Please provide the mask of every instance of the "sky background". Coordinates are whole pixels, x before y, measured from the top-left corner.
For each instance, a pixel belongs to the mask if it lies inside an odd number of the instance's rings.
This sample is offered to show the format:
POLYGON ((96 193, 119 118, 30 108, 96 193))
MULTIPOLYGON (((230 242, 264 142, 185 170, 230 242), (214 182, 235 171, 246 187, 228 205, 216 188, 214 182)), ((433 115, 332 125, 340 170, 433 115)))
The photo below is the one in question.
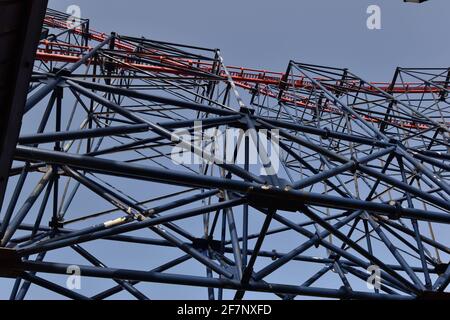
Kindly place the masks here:
MULTIPOLYGON (((49 0, 49 7, 65 12, 69 5, 75 4, 81 7, 82 17, 91 19, 91 27, 95 30, 108 33, 114 31, 120 34, 212 48, 220 48, 227 65, 240 66, 284 72, 290 60, 306 63, 348 68, 361 77, 371 81, 391 81, 396 66, 409 67, 449 67, 450 44, 447 40, 450 5, 449 0, 432 0, 421 5, 405 3, 401 0, 313 0, 279 1, 253 0, 242 1, 180 0, 153 1, 81 0, 49 0), (366 25, 368 5, 380 5, 382 30, 369 30, 366 25)), ((176 293, 165 291, 167 286, 152 284, 151 290, 158 290, 157 298, 180 298, 206 299, 205 289, 201 294, 186 287, 176 293)), ((117 261, 118 266, 137 268, 141 247, 127 253, 129 258, 117 261)), ((28 297, 34 299, 57 298, 45 290, 32 285, 28 297)), ((109 288, 111 281, 84 282, 84 286, 93 292, 98 292, 100 287, 109 288)), ((104 244, 102 259, 115 261, 114 251, 118 248, 104 244)), ((9 298, 10 282, 0 290, 0 299, 9 298)), ((183 268, 189 272, 199 265, 187 263, 183 268)), ((251 294, 246 298, 268 298, 267 295, 251 294)), ((289 238, 280 238, 278 243, 287 242, 289 238)), ((125 293, 114 298, 129 298, 125 293)), ((326 286, 326 278, 317 284, 326 286)), ((285 270, 285 277, 289 280, 289 270, 285 270)), ((86 264, 84 260, 70 262, 86 264)), ((0 279, 0 288, 6 283, 0 279)), ((178 251, 172 258, 180 256, 178 251)), ((65 257, 58 257, 61 262, 65 257)), ((153 255, 160 254, 156 250, 153 255)))

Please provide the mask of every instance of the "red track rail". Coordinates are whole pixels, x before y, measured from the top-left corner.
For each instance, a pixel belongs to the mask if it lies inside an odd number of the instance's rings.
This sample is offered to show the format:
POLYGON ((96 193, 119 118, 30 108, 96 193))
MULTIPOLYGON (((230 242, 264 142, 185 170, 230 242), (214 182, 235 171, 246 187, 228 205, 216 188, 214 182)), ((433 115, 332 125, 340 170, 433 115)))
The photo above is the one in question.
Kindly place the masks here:
MULTIPOLYGON (((269 85, 281 85, 286 77, 285 73, 264 70, 233 66, 227 66, 233 80, 242 83, 257 83, 269 85)), ((86 47, 65 45, 68 49, 82 49, 79 55, 67 54, 68 50, 54 49, 64 46, 59 43, 52 44, 44 42, 47 47, 45 50, 39 49, 37 53, 37 59, 45 61, 76 62, 81 58, 83 52, 90 50, 90 47, 86 47)), ((382 90, 397 94, 408 93, 440 93, 441 89, 425 86, 421 83, 410 82, 390 88, 391 83, 383 82, 373 82, 361 89, 368 91, 376 92, 375 86, 382 90)), ((186 73, 186 70, 181 71, 177 69, 166 67, 160 67, 152 65, 140 63, 131 63, 124 61, 124 64, 119 64, 122 68, 128 66, 132 68, 139 68, 146 71, 173 74, 181 74, 186 73)), ((190 65, 209 73, 212 71, 212 65, 208 63, 199 63, 188 60, 182 60, 178 59, 179 67, 185 68, 190 65)), ((156 60, 170 64, 177 64, 176 60, 172 58, 167 58, 163 55, 158 55, 157 51, 141 54, 140 55, 148 59, 156 60)), ((288 85, 298 88, 307 88, 312 85, 308 80, 297 76, 295 81, 290 81, 288 85)), ((131 54, 136 55, 134 46, 119 40, 115 42, 115 47, 131 54)), ((46 17, 45 24, 56 28, 67 29, 66 23, 50 17, 46 17)), ((105 33, 89 30, 89 39, 100 42, 104 41, 108 37, 105 33)), ((354 86, 350 85, 345 89, 350 90, 361 90, 360 86, 355 82, 354 86)), ((75 33, 82 34, 82 29, 74 29, 75 33)), ((225 72, 220 75, 225 78, 225 72)))
MULTIPOLYGON (((188 76, 192 75, 198 77, 200 72, 211 74, 213 67, 211 63, 195 61, 185 59, 169 57, 156 50, 137 53, 134 45, 116 39, 115 45, 116 49, 123 50, 124 57, 111 63, 117 67, 128 69, 137 69, 150 72, 188 76), (136 57, 144 58, 148 61, 158 62, 167 66, 159 66, 148 63, 136 62, 136 57)), ((288 82, 285 73, 233 66, 226 66, 233 80, 238 86, 248 90, 254 89, 253 84, 259 84, 309 89, 314 87, 310 80, 299 76, 290 77, 288 82)), ((85 53, 93 48, 53 42, 43 40, 37 52, 36 60, 74 63, 78 62, 85 53)), ((363 91, 369 93, 376 93, 379 89, 395 94, 419 94, 434 93, 439 94, 442 90, 436 87, 426 86, 421 83, 411 82, 393 86, 386 82, 372 82, 361 87, 358 82, 345 82, 345 90, 349 92, 363 91)), ((404 128, 424 130, 429 129, 427 125, 401 121, 389 121, 393 125, 404 128)), ((315 108, 307 100, 295 99, 282 95, 281 100, 285 102, 306 108, 315 108)), ((60 29, 67 29, 67 23, 49 16, 44 21, 46 25, 60 29)), ((102 42, 107 38, 107 34, 89 30, 88 36, 90 40, 102 42)), ((279 97, 262 86, 258 92, 269 97, 277 98, 279 97)), ((371 116, 363 115, 364 120, 379 124, 383 119, 371 116)), ((342 91, 342 83, 325 84, 332 90, 336 88, 342 91)), ((329 106, 323 111, 337 114, 341 114, 340 110, 329 106)), ((73 32, 82 36, 83 30, 75 28, 73 32)), ((228 77, 223 70, 219 75, 226 81, 228 77)), ((95 63, 95 61, 88 61, 88 63, 95 63)), ((442 82, 437 84, 445 86, 442 82)))
MULTIPOLYGON (((226 66, 233 80, 240 83, 274 85, 278 86, 282 84, 285 77, 285 73, 231 66, 226 66)), ((369 85, 362 88, 356 83, 352 86, 351 84, 345 89, 349 91, 357 91, 364 90, 367 92, 377 92, 376 87, 384 91, 389 91, 390 93, 401 94, 440 93, 441 89, 422 85, 422 83, 417 83, 411 82, 396 86, 390 89, 390 83, 382 82, 371 82, 369 85)), ((50 49, 53 47, 61 47, 61 43, 41 43, 49 47, 46 49, 38 49, 36 60, 75 63, 82 57, 82 53, 78 54, 71 53, 58 49, 50 49)), ((125 60, 121 62, 113 62, 113 65, 123 68, 138 68, 145 71, 180 75, 183 74, 187 75, 190 73, 186 70, 181 70, 168 67, 162 67, 148 64, 128 62, 125 60)), ((185 68, 189 65, 198 67, 192 71, 200 70, 209 73, 212 71, 212 66, 208 66, 208 64, 189 61, 185 61, 178 66, 185 68)), ((295 81, 289 82, 288 85, 297 88, 307 88, 311 86, 311 82, 306 79, 297 76, 295 81)), ((146 55, 140 54, 140 56, 160 62, 165 62, 172 65, 175 62, 173 58, 165 58, 164 56, 146 55)), ((89 47, 77 47, 85 52, 89 50, 89 47)), ((223 71, 220 75, 226 80, 226 76, 223 71)), ((135 55, 136 57, 136 53, 129 53, 135 55)))

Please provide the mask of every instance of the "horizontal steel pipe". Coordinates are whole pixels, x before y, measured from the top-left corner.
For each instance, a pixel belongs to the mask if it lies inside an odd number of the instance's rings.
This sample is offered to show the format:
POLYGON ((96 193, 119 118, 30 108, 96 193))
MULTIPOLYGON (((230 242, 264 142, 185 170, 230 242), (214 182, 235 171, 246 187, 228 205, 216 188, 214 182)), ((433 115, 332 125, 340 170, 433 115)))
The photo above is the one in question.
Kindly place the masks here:
POLYGON ((118 161, 102 159, 81 155, 77 155, 39 149, 29 147, 17 146, 15 159, 27 161, 44 161, 55 164, 66 165, 85 170, 106 174, 149 181, 160 182, 177 185, 225 189, 262 197, 269 200, 289 201, 300 204, 317 205, 332 208, 360 210, 360 209, 385 215, 391 215, 443 223, 450 223, 450 214, 409 208, 380 203, 361 200, 293 190, 276 188, 243 181, 194 174, 171 170, 165 170, 148 166, 126 163, 118 161))
POLYGON ((142 124, 136 124, 138 125, 121 126, 100 128, 80 130, 61 132, 42 133, 30 135, 22 136, 19 139, 19 144, 25 145, 40 144, 53 142, 73 140, 91 138, 125 134, 133 133, 144 132, 148 130, 148 125, 142 124))
MULTIPOLYGON (((80 266, 81 276, 103 278, 109 279, 113 278, 125 280, 161 283, 192 286, 221 288, 250 291, 265 292, 272 292, 288 294, 293 294, 309 296, 328 297, 340 299, 388 299, 409 300, 415 298, 412 296, 393 296, 382 294, 354 291, 347 291, 344 289, 335 290, 337 289, 316 288, 260 282, 251 282, 247 285, 243 285, 238 281, 221 278, 208 278, 193 276, 131 270, 106 268, 101 268, 86 266, 80 266)), ((21 265, 26 270, 44 273, 50 273, 66 275, 67 269, 70 265, 57 263, 24 261, 21 265)))

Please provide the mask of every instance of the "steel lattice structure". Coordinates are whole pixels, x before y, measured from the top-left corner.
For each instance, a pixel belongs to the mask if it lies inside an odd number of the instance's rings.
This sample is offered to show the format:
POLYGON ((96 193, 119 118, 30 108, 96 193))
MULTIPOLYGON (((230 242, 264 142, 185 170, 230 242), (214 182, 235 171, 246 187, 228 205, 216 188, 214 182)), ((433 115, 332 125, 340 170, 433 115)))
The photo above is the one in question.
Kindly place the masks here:
MULTIPOLYGON (((450 220, 449 108, 450 68, 428 69, 397 68, 391 83, 371 83, 347 70, 290 61, 285 73, 226 66, 219 50, 92 31, 88 20, 81 20, 76 28, 67 28, 68 15, 48 9, 25 109, 24 124, 10 173, 6 202, 2 210, 0 275, 15 278, 11 299, 24 299, 30 286, 39 286, 72 299, 105 299, 123 291, 138 299, 159 298, 158 291, 144 291, 153 283, 168 284, 177 291, 189 286, 205 291, 205 299, 245 298, 248 292, 266 292, 266 298, 292 299, 304 296, 346 299, 407 299, 445 295, 450 278, 448 236, 450 220), (249 164, 253 135, 240 136, 239 145, 244 147, 244 164, 212 162, 210 129, 278 130, 280 170, 276 174, 260 175, 260 168, 249 164), (67 289, 63 283, 74 260, 84 278, 105 279, 107 285, 115 285, 93 295, 67 289), (172 147, 180 144, 202 157, 201 163, 176 165, 170 158, 172 147), (367 289, 368 267, 380 267, 381 288, 367 289), (130 250, 136 250, 143 259, 132 269, 122 267, 130 250), (115 260, 104 262, 102 251, 113 246, 115 260), (189 142, 178 133, 182 128, 195 138, 189 142)), ((261 159, 268 158, 268 150, 258 149, 261 159)), ((237 148, 231 151, 237 157, 237 148)))

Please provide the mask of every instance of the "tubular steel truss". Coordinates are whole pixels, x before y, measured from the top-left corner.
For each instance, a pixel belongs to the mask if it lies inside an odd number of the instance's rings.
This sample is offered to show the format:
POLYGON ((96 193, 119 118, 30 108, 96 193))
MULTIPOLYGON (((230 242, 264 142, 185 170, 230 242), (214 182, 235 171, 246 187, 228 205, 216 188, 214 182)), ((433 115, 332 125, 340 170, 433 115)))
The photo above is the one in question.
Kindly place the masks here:
MULTIPOLYGON (((200 288, 208 299, 243 298, 251 292, 266 292, 266 298, 292 299, 307 296, 347 299, 408 299, 446 295, 450 277, 449 258, 450 191, 449 112, 450 69, 396 69, 392 83, 370 83, 348 70, 290 62, 285 73, 225 66, 219 50, 95 32, 89 27, 89 20, 81 20, 76 28, 67 28, 67 15, 48 9, 30 86, 21 134, 10 173, 6 203, 2 211, 0 261, 0 275, 15 279, 10 299, 24 299, 32 284, 73 299, 105 299, 123 291, 138 299, 161 298, 153 283, 200 288), (252 135, 240 136, 231 158, 242 145, 245 154, 243 164, 211 161, 215 156, 208 133, 229 128, 275 130, 280 149, 277 155, 281 167, 277 174, 260 175, 260 168, 249 163, 252 135), (109 286, 99 292, 71 291, 64 285, 70 266, 78 265, 82 276, 109 286), (170 159, 173 147, 180 144, 203 160, 196 164, 176 164, 170 159), (366 285, 371 265, 380 268, 381 286, 369 290, 366 285), (190 142, 179 134, 181 128, 195 138, 190 142), (128 263, 131 250, 140 258, 128 263)), ((264 161, 269 151, 259 148, 258 155, 264 161)))

